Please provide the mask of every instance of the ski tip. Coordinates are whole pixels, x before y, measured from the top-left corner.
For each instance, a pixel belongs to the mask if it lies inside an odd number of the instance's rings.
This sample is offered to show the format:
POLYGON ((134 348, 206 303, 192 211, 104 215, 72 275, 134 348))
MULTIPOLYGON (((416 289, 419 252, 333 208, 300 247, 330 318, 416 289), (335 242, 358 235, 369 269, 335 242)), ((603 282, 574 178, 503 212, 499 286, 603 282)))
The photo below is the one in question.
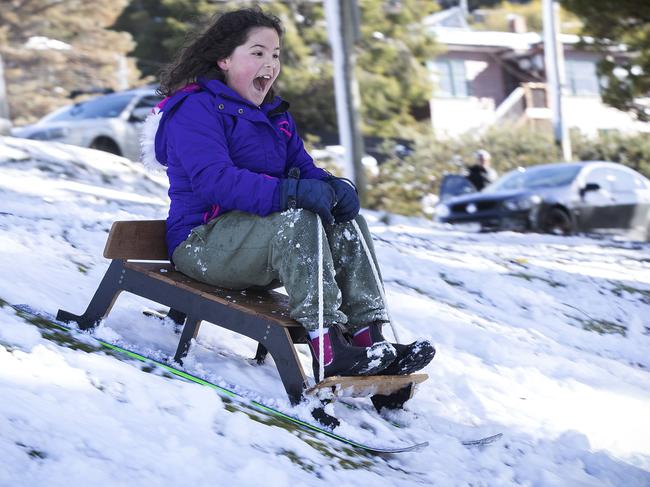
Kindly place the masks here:
POLYGON ((423 443, 411 444, 400 447, 377 448, 370 446, 366 445, 362 445, 361 448, 371 453, 380 454, 390 454, 397 453, 414 452, 419 451, 429 446, 429 442, 421 442, 423 443))
POLYGON ((406 452, 411 451, 419 451, 429 446, 429 442, 425 442, 427 441, 421 443, 415 444, 411 446, 408 449, 402 450, 406 452))
POLYGON ((503 435, 503 433, 497 433, 497 434, 474 440, 470 440, 460 441, 465 446, 482 446, 490 444, 500 439, 503 435))

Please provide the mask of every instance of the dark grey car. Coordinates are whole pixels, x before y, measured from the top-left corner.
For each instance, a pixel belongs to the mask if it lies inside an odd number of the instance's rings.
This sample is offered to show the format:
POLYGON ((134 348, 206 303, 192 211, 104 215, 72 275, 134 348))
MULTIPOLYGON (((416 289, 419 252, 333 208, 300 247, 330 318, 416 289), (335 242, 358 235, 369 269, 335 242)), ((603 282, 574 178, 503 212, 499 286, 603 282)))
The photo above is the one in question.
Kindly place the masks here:
POLYGON ((462 176, 453 176, 441 185, 441 202, 436 206, 435 215, 437 221, 445 223, 479 223, 482 229, 497 230, 536 231, 560 234, 570 234, 576 232, 612 232, 632 231, 650 240, 650 181, 642 175, 627 167, 616 163, 597 161, 572 163, 556 163, 533 166, 510 171, 479 193, 464 194, 460 196, 450 196, 448 187, 457 193, 467 192, 467 186, 457 179, 462 176))

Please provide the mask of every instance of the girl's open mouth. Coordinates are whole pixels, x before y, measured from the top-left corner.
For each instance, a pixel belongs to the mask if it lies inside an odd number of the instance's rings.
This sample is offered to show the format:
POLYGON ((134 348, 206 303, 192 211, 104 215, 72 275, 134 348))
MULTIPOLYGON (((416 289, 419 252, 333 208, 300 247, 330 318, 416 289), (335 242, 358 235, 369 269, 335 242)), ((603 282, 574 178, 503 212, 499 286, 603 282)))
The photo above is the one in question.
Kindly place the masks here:
POLYGON ((265 75, 257 77, 253 80, 253 84, 256 89, 262 92, 264 92, 271 81, 271 76, 269 75, 265 75))

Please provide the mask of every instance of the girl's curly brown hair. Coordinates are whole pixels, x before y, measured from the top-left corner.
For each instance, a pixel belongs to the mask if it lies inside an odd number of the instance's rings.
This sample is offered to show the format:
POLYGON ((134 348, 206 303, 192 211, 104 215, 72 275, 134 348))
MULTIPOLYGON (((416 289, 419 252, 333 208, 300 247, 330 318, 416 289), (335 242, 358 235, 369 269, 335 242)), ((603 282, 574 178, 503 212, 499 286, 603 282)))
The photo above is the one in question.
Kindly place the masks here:
MULTIPOLYGON (((266 14, 259 8, 251 8, 228 12, 214 17, 206 31, 196 33, 189 38, 171 63, 166 66, 160 73, 160 86, 157 92, 163 96, 170 96, 178 90, 202 77, 219 80, 225 82, 224 72, 217 66, 217 61, 229 57, 236 48, 245 43, 251 30, 255 28, 274 28, 281 40, 283 31, 280 19, 272 15, 266 14)), ((272 88, 268 93, 265 101, 271 100, 274 96, 272 88)))

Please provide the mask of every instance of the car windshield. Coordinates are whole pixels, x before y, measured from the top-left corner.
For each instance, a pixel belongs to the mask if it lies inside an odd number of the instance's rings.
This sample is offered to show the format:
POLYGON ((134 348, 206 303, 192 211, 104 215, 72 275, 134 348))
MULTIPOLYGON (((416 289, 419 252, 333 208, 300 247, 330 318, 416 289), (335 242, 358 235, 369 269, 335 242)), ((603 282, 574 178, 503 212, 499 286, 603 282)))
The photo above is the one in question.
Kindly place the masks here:
POLYGON ((113 118, 119 116, 133 98, 133 94, 118 94, 112 95, 102 96, 88 101, 75 104, 54 113, 44 118, 43 121, 51 122, 52 121, 63 121, 78 120, 98 118, 113 118))
POLYGON ((505 191, 509 190, 530 189, 550 187, 557 187, 570 184, 575 178, 581 167, 576 165, 569 166, 548 166, 535 168, 519 169, 509 172, 489 186, 484 189, 483 192, 505 191))

